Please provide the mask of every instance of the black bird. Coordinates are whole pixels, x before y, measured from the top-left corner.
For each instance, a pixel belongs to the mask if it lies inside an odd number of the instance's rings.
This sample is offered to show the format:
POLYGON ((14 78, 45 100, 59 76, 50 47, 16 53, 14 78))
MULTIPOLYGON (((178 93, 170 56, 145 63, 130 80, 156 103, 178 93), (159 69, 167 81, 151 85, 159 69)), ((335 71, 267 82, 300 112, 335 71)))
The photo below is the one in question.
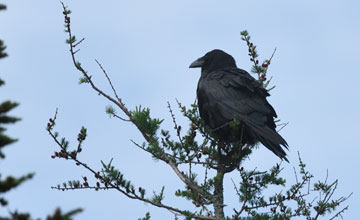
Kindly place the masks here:
POLYGON ((269 94, 267 90, 255 79, 249 73, 244 70, 237 68, 234 58, 230 55, 221 50, 216 49, 209 52, 192 63, 189 68, 201 67, 201 76, 198 83, 197 92, 198 105, 200 116, 211 129, 218 135, 219 139, 228 143, 240 142, 243 145, 253 146, 259 141, 280 158, 287 161, 286 154, 282 147, 288 148, 287 142, 277 133, 274 118, 277 117, 275 110, 268 102, 266 98, 269 94))

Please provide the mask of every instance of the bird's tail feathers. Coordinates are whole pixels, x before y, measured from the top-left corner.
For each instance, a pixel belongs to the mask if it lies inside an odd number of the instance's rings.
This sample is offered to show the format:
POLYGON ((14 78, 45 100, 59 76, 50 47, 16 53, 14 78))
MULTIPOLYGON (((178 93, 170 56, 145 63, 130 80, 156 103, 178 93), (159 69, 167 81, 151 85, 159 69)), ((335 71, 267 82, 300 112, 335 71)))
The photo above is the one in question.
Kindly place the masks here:
POLYGON ((285 160, 285 161, 289 162, 287 158, 286 157, 286 153, 283 149, 282 146, 288 149, 288 145, 287 143, 277 132, 266 126, 260 126, 253 122, 249 121, 246 122, 247 126, 250 126, 252 129, 254 137, 258 140, 266 147, 270 150, 280 158, 285 160))

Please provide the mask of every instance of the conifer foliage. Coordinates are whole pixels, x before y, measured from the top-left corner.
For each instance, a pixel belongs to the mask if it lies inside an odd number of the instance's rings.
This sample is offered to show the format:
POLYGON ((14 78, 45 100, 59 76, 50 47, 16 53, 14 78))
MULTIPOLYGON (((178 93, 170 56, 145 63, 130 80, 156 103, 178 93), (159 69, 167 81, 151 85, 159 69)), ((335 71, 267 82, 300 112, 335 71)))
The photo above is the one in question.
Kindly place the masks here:
MULTIPOLYGON (((5 158, 5 154, 3 153, 3 149, 18 140, 9 136, 5 134, 6 129, 3 125, 14 124, 21 119, 7 114, 11 111, 11 110, 18 106, 18 103, 7 100, 0 103, 0 158, 3 159, 5 158)), ((0 175, 0 202, 1 206, 6 206, 9 202, 2 195, 29 179, 34 175, 30 173, 18 178, 12 176, 8 176, 4 178, 0 175)), ((3 41, 0 39, 0 60, 8 56, 8 55, 5 51, 6 47, 3 41)), ((6 9, 5 5, 0 4, 0 11, 6 9)), ((0 86, 2 86, 6 83, 0 78, 0 86)))
MULTIPOLYGON (((13 143, 15 143, 18 139, 10 137, 5 134, 6 128, 3 126, 13 124, 22 119, 7 114, 20 104, 7 100, 0 103, 0 159, 4 159, 5 155, 2 150, 6 147, 13 143)), ((9 191, 20 185, 34 176, 34 173, 29 173, 20 177, 6 176, 8 177, 3 178, 0 172, 0 207, 6 207, 9 202, 3 195, 9 191)), ((73 219, 72 216, 82 211, 81 209, 75 209, 71 211, 66 213, 62 213, 60 209, 56 209, 52 215, 47 216, 46 220, 69 220, 73 219)), ((9 216, 0 216, 0 220, 29 220, 33 219, 29 213, 21 213, 17 211, 9 211, 9 216)), ((0 59, 7 57, 8 55, 5 51, 6 47, 3 41, 0 39, 0 59)), ((0 11, 6 9, 6 5, 0 4, 0 11)), ((0 86, 2 86, 6 83, 0 78, 0 86)))
MULTIPOLYGON (((168 205, 165 196, 165 185, 159 192, 149 195, 144 187, 135 184, 128 180, 121 171, 112 164, 113 159, 108 163, 101 161, 102 169, 96 170, 88 165, 79 156, 83 149, 83 143, 87 136, 87 130, 84 126, 79 130, 76 146, 70 146, 69 141, 64 137, 60 139, 59 134, 55 129, 57 117, 57 111, 47 124, 47 131, 59 148, 50 157, 69 160, 88 171, 93 178, 89 178, 84 175, 78 180, 71 180, 52 187, 59 190, 93 189, 97 191, 112 189, 130 199, 138 200, 169 211, 174 214, 174 218, 214 220, 289 219, 296 217, 303 219, 318 219, 322 216, 330 216, 331 220, 341 216, 348 206, 341 207, 342 203, 347 200, 350 196, 332 199, 338 184, 337 180, 331 182, 327 180, 314 182, 314 177, 306 168, 299 155, 298 169, 294 168, 296 183, 289 186, 281 175, 282 167, 277 163, 267 171, 247 170, 243 165, 243 161, 250 157, 253 149, 235 144, 226 144, 218 139, 199 117, 196 102, 188 108, 178 101, 176 102, 183 116, 188 119, 189 125, 187 130, 177 122, 174 111, 168 102, 168 110, 174 126, 173 132, 161 127, 163 119, 151 118, 150 109, 139 106, 133 110, 129 110, 117 93, 107 73, 100 63, 96 61, 111 87, 113 94, 106 93, 98 87, 89 73, 76 58, 79 46, 84 39, 78 40, 72 32, 70 18, 71 11, 62 3, 67 38, 66 42, 69 46, 72 60, 75 67, 80 73, 80 83, 89 85, 95 92, 108 100, 114 107, 110 106, 106 107, 106 113, 126 123, 132 123, 142 135, 145 140, 141 143, 132 140, 135 146, 147 152, 158 161, 162 161, 172 169, 185 187, 174 192, 176 196, 190 201, 193 205, 192 210, 187 210, 168 205), (234 197, 238 198, 239 204, 227 204, 224 200, 224 176, 230 173, 236 173, 240 179, 239 183, 234 182, 234 197), (281 189, 271 196, 265 196, 263 191, 271 187, 281 189), (224 213, 224 206, 232 206, 232 213, 224 213)), ((267 80, 267 73, 272 57, 261 62, 258 59, 258 53, 247 31, 242 31, 241 35, 248 47, 250 60, 253 64, 252 72, 256 73, 260 83, 267 89, 271 79, 267 80)), ((145 217, 140 219, 151 219, 150 213, 146 213, 145 217)))

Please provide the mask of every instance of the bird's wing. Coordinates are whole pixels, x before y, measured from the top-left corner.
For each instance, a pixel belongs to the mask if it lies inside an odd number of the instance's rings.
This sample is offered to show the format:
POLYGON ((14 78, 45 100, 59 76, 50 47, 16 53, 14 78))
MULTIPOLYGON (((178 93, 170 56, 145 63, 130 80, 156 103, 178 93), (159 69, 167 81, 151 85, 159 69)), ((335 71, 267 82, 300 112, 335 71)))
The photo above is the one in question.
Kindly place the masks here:
POLYGON ((210 73, 205 77, 199 81, 198 92, 198 96, 200 104, 206 105, 206 111, 214 111, 214 114, 218 113, 222 117, 231 120, 236 119, 241 121, 245 120, 250 120, 255 123, 261 125, 268 122, 268 117, 276 117, 275 111, 266 99, 268 95, 267 91, 261 87, 259 83, 245 71, 238 69, 234 70, 223 70, 210 73))
POLYGON ((276 132, 275 127, 274 118, 276 114, 272 106, 267 101, 265 97, 269 95, 265 89, 253 78, 245 71, 239 70, 227 70, 215 71, 207 75, 199 80, 198 89, 198 100, 200 115, 208 124, 213 129, 220 127, 229 122, 235 119, 249 127, 255 137, 265 145, 269 149, 281 158, 286 159, 286 154, 280 146, 281 144, 287 148, 287 142, 276 132))

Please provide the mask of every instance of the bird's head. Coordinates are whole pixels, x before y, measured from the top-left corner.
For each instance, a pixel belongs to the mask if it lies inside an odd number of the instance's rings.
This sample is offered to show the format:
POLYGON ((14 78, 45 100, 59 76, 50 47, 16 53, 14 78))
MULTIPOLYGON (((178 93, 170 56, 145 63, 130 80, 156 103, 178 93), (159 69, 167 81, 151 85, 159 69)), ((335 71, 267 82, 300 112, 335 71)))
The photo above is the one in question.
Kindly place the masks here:
POLYGON ((233 67, 236 68, 236 63, 233 57, 230 55, 221 50, 217 49, 216 49, 207 53, 202 57, 199 58, 190 64, 189 68, 196 68, 201 67, 202 69, 202 73, 210 73, 210 72, 222 69, 227 68, 233 67))

